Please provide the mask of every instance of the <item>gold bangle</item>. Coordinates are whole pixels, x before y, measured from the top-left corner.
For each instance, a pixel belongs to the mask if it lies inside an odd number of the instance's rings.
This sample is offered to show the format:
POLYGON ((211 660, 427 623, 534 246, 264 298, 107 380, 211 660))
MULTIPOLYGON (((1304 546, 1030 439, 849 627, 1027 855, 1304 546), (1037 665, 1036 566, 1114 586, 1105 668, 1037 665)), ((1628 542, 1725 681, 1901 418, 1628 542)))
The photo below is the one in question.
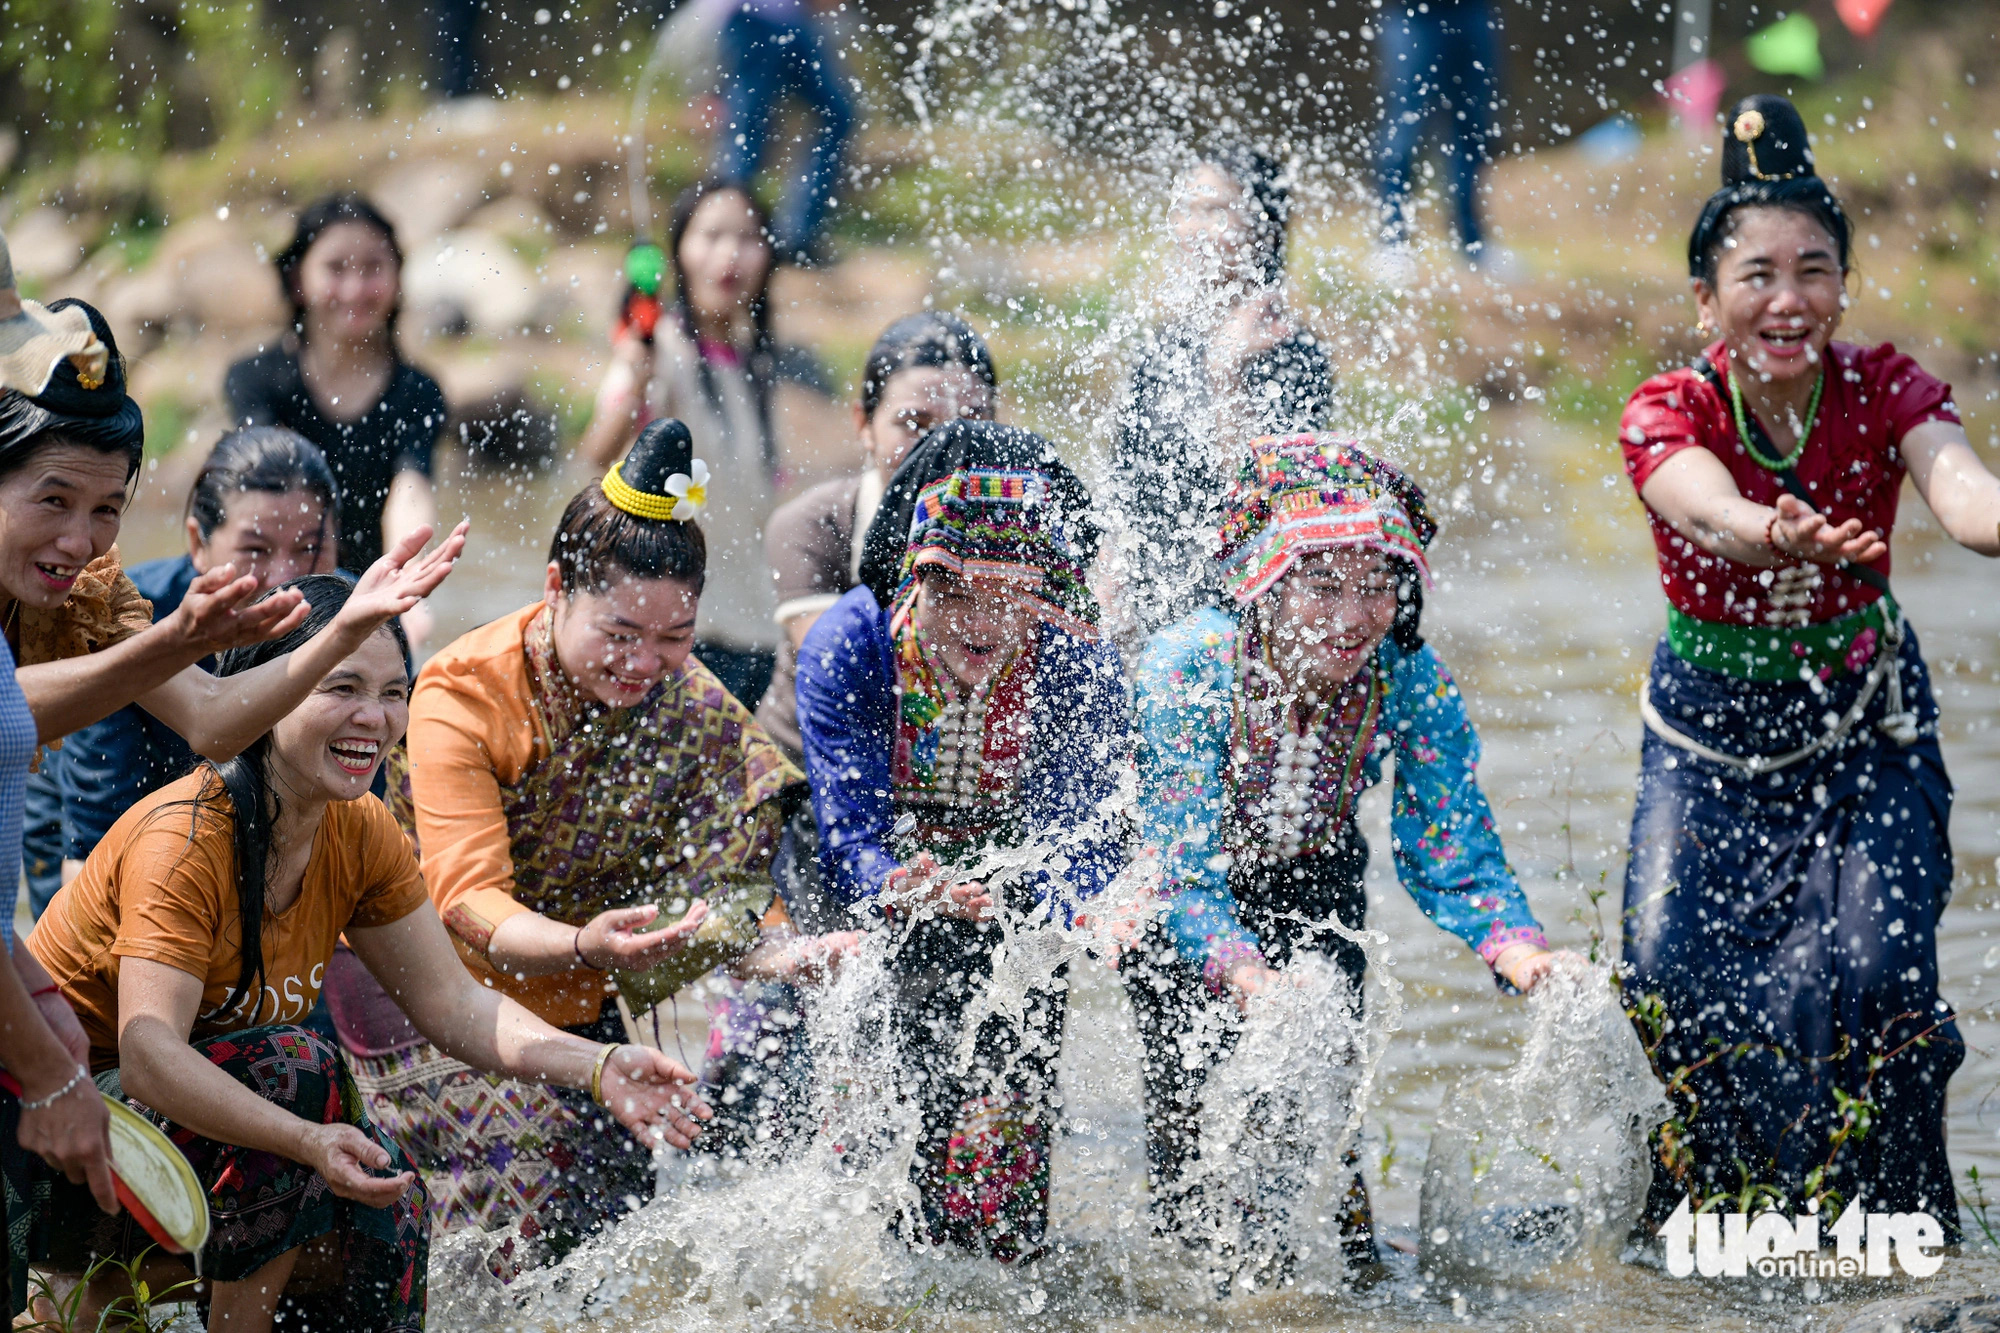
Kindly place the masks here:
POLYGON ((597 1055, 592 1071, 589 1088, 592 1099, 595 1104, 602 1106, 606 1105, 602 1085, 603 1072, 610 1059, 618 1048, 618 1044, 606 1043, 597 1055))

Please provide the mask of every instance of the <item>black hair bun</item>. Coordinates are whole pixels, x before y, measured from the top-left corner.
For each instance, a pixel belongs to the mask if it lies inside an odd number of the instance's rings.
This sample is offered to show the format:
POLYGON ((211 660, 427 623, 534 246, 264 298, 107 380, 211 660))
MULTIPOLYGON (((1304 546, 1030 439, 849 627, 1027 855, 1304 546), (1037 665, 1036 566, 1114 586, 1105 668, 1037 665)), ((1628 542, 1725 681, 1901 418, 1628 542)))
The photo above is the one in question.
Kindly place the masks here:
POLYGON ((1745 97, 1732 108, 1725 123, 1721 159, 1721 181, 1724 189, 1759 181, 1779 181, 1817 176, 1809 135, 1800 113, 1788 99, 1771 93, 1745 97))
POLYGON ((676 474, 691 474, 694 454, 691 433, 683 422, 677 419, 665 418, 648 423, 619 466, 619 478, 627 485, 639 491, 656 496, 667 495, 666 482, 676 474))
POLYGON ((94 306, 76 298, 62 298, 51 303, 48 308, 52 313, 71 308, 80 308, 98 339, 107 350, 106 368, 101 381, 87 382, 75 362, 66 357, 57 363, 47 385, 34 401, 49 411, 69 416, 96 418, 112 417, 124 411, 131 401, 126 395, 126 367, 108 322, 94 306))

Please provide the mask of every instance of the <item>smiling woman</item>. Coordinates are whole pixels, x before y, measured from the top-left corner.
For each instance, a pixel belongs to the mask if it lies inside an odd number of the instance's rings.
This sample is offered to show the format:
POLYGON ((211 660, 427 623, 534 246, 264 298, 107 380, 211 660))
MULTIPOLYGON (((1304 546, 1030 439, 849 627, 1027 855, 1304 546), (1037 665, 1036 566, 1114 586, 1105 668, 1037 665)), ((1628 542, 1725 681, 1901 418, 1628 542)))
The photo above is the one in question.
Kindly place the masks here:
MULTIPOLYGON (((198 771, 145 799, 121 819, 37 928, 30 945, 83 1020, 92 1071, 166 1131, 192 1163, 219 1223, 199 1257, 214 1329, 267 1330, 282 1299, 314 1326, 397 1333, 422 1327, 429 1228, 424 1191, 407 1164, 360 1110, 338 1051, 296 1023, 314 1003, 341 936, 436 1047, 476 1068, 578 1088, 641 1139, 687 1143, 694 1131, 693 1075, 654 1051, 560 1034, 456 965, 407 840, 369 790, 384 752, 401 737, 408 715, 407 641, 392 621, 316 681, 306 699, 239 757, 198 771)), ((49 1267, 77 1274, 96 1256, 138 1257, 148 1240, 130 1221, 99 1217, 74 1187, 51 1200, 49 1267)), ((226 653, 217 670, 229 678, 291 649, 328 625, 357 593, 342 579, 320 574, 291 585, 310 610, 303 623, 275 641, 226 653)), ((155 1284, 187 1279, 181 1262, 152 1258, 142 1267, 155 1284)), ((122 1293, 100 1275, 85 1293, 88 1318, 122 1293)))
MULTIPOLYGON (((626 458, 570 501, 551 546, 544 599, 451 643, 423 668, 413 699, 407 782, 391 794, 421 845, 425 880, 466 966, 490 992, 509 995, 550 1023, 598 1041, 623 1039, 619 993, 641 1012, 722 957, 741 975, 774 981, 811 978, 854 943, 851 936, 798 937, 769 880, 784 798, 800 777, 737 700, 691 652, 707 554, 702 531, 687 519, 696 475, 688 433, 676 420, 652 423, 626 458), (686 967, 691 942, 701 965, 686 967)), ((335 997, 334 1016, 374 1115, 411 1153, 431 1184, 437 1225, 504 1230, 487 1262, 503 1278, 557 1259, 656 1190, 652 1157, 588 1101, 560 1088, 491 1079, 398 1026, 395 1014, 335 997)), ((724 1081, 732 1107, 703 1141, 743 1145, 785 1113, 751 1035, 745 1078, 724 1081)), ((711 1023, 725 1037, 730 1016, 711 1012, 711 1023)))
MULTIPOLYGON (((390 618, 406 610, 442 580, 463 540, 461 533, 425 560, 414 560, 428 530, 371 570, 342 616, 290 653, 263 664, 228 687, 194 665, 211 654, 294 628, 305 611, 295 593, 253 602, 259 582, 223 566, 192 582, 179 608, 149 629, 150 608, 121 573, 114 546, 144 445, 141 413, 125 390, 125 368, 107 324, 92 307, 66 299, 46 308, 20 299, 0 247, 0 313, 11 349, 0 368, 0 624, 6 647, 0 705, 0 942, 13 952, 13 967, 0 967, 0 1060, 23 1085, 23 1098, 0 1093, 0 1167, 9 1179, 9 1212, 18 1213, 37 1191, 35 1157, 92 1186, 102 1207, 116 1209, 107 1176, 104 1108, 81 1075, 85 1038, 61 992, 12 936, 25 788, 35 749, 136 700, 207 755, 224 759, 251 743, 312 689, 318 678, 390 618)), ((17 1310, 25 1299, 23 1255, 10 1249, 10 1300, 17 1310)), ((21 1236, 28 1218, 10 1215, 8 1233, 21 1236)))
POLYGON ((1632 992, 1653 997, 1666 1020, 1655 1056, 1685 1121, 1661 1140, 1646 1217, 1660 1224, 1684 1197, 1737 1199, 1751 1185, 1772 1188, 1794 1209, 1827 1193, 1883 1211, 1931 1213, 1956 1241, 1959 1222, 1941 1123, 1945 1090, 1963 1047, 1939 988, 1935 931, 1953 882, 1947 829, 1951 800, 1926 668, 1889 583, 1890 541, 1905 475, 1951 537, 1981 554, 2000 555, 2000 483, 1972 452, 1948 387, 1894 348, 1835 342, 1848 299, 1850 220, 1816 170, 1804 121, 1784 98, 1757 95, 1734 107, 1724 135, 1722 187, 1707 202, 1688 244, 1692 287, 1704 326, 1718 335, 1694 366, 1648 380, 1629 401, 1620 439, 1656 543, 1668 620, 1640 706, 1647 725, 1625 887, 1625 955, 1632 992), (1855 1132, 1851 1098, 1871 1104, 1872 1130, 1855 1132))

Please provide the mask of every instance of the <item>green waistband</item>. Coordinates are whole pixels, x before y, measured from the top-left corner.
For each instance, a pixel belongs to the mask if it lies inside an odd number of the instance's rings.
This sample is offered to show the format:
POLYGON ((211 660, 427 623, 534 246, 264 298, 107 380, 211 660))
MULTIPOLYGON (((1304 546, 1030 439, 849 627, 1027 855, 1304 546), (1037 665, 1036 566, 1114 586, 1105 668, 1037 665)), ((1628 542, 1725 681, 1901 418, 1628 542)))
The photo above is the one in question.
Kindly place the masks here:
POLYGON ((1893 600, 1884 596, 1860 610, 1832 620, 1801 626, 1776 627, 1735 625, 1698 620, 1668 604, 1667 640, 1674 654, 1690 664, 1745 679, 1772 682, 1795 682, 1808 673, 1838 675, 1865 668, 1874 661, 1874 652, 1856 653, 1857 640, 1867 632, 1877 644, 1898 613, 1893 600))

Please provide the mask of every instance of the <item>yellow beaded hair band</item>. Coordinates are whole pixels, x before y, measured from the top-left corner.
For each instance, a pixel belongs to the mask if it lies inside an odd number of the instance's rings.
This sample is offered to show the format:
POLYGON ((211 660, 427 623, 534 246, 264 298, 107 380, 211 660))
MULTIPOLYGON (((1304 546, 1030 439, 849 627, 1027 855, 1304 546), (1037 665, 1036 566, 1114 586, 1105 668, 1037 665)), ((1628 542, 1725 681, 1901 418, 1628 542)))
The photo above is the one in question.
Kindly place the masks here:
MULTIPOLYGON (((661 496, 642 491, 626 483, 620 475, 620 464, 614 462, 603 479, 602 488, 607 499, 618 509, 639 518, 657 521, 672 521, 681 502, 673 496, 661 496)), ((691 507, 698 510, 700 501, 691 495, 695 502, 691 507)))

